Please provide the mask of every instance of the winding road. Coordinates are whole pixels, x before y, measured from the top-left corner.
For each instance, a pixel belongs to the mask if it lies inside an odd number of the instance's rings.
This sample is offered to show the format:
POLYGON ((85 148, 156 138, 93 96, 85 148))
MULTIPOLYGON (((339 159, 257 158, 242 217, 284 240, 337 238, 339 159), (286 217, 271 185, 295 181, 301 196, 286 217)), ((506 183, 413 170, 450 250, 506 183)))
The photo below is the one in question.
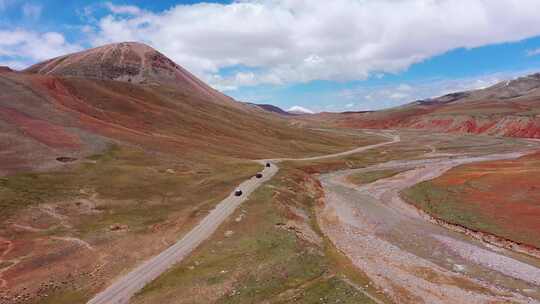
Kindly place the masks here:
MULTIPOLYGON (((465 235, 445 228, 426 220, 424 215, 400 198, 400 191, 420 182, 432 179, 458 165, 480 161, 516 158, 525 154, 517 152, 473 157, 463 156, 443 157, 410 161, 391 161, 366 168, 340 171, 322 175, 320 179, 325 193, 325 206, 316 213, 322 230, 337 248, 350 258, 355 265, 368 275, 375 285, 397 303, 540 303, 540 261, 536 259, 483 243, 465 235), (351 174, 378 170, 399 169, 405 172, 361 186, 350 184, 346 178, 351 174)), ((430 155, 436 155, 432 148, 430 155)))
POLYGON ((297 159, 291 158, 286 158, 263 160, 255 160, 264 165, 267 161, 273 164, 269 167, 265 167, 263 171, 263 177, 259 179, 253 177, 239 185, 237 189, 242 189, 243 195, 239 197, 234 195, 234 191, 226 198, 222 201, 198 224, 189 232, 173 245, 154 257, 148 260, 127 274, 120 278, 110 286, 98 294, 87 303, 90 304, 123 304, 128 303, 130 298, 138 291, 172 266, 179 262, 192 252, 195 248, 212 235, 217 229, 235 210, 238 206, 248 198, 250 194, 265 182, 269 180, 279 171, 279 167, 275 164, 284 161, 310 161, 344 156, 391 144, 400 141, 399 135, 394 135, 384 132, 379 133, 371 132, 366 132, 371 134, 384 136, 393 140, 381 143, 357 148, 349 151, 314 157, 301 158, 297 159))

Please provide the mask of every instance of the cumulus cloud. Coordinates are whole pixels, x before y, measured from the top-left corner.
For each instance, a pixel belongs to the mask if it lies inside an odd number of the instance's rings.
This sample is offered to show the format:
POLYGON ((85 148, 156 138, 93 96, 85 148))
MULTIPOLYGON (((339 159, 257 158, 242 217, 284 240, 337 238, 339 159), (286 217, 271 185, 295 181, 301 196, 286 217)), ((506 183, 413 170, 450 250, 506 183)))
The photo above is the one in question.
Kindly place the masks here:
POLYGON ((0 61, 4 58, 9 58, 9 65, 14 68, 19 69, 28 66, 28 64, 52 58, 61 55, 77 51, 82 48, 77 45, 68 43, 62 34, 54 32, 41 33, 23 30, 0 30, 0 61))
POLYGON ((137 6, 129 5, 116 5, 110 2, 106 2, 105 4, 106 8, 110 10, 112 13, 117 14, 138 15, 142 13, 143 11, 139 8, 137 6))
POLYGON ((178 5, 159 13, 144 11, 136 7, 108 5, 110 13, 98 20, 96 33, 93 39, 93 45, 130 40, 143 41, 155 47, 185 67, 214 84, 232 88, 246 85, 308 82, 312 80, 358 80, 382 73, 395 73, 405 70, 411 65, 456 48, 472 48, 495 43, 516 41, 540 34, 539 1, 535 0, 362 0, 309 1, 305 0, 244 0, 226 4, 212 4, 178 5), (232 75, 225 77, 214 77, 222 68, 237 65, 258 69, 251 75, 232 75))
POLYGON ((404 93, 396 92, 395 92, 389 95, 390 100, 391 99, 398 100, 402 100, 410 97, 409 96, 409 95, 404 93))

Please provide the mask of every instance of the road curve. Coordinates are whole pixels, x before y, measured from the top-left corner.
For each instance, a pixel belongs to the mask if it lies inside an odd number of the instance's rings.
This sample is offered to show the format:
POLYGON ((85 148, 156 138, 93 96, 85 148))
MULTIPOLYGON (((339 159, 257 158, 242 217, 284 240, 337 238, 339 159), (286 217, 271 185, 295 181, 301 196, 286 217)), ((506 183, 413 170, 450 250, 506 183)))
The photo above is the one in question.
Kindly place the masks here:
POLYGON ((393 139, 390 141, 361 147, 348 151, 332 154, 314 157, 300 158, 299 159, 287 158, 264 160, 255 160, 263 165, 267 162, 271 162, 272 166, 263 168, 263 177, 259 179, 253 177, 248 180, 241 183, 238 188, 243 190, 243 195, 239 197, 234 195, 234 191, 226 198, 216 205, 216 207, 199 223, 190 231, 174 244, 159 254, 148 260, 124 276, 120 278, 110 286, 98 294, 87 303, 90 304, 123 304, 128 303, 130 298, 138 291, 172 266, 179 262, 189 254, 199 245, 213 234, 217 229, 235 210, 240 204, 248 198, 250 194, 265 182, 269 180, 279 171, 279 167, 274 164, 283 161, 309 161, 344 156, 372 149, 400 141, 399 135, 392 135, 388 133, 380 132, 382 133, 368 132, 368 133, 393 139))

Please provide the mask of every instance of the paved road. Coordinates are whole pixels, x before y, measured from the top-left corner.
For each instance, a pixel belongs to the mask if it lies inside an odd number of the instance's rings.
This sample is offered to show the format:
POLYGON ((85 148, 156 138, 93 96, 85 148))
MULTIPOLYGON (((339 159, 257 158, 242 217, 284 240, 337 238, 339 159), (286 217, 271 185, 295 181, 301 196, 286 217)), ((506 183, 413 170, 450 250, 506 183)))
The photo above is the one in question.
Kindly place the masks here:
POLYGON ((524 154, 518 152, 474 157, 447 157, 409 161, 393 161, 366 168, 340 171, 322 175, 321 180, 326 196, 326 207, 318 213, 320 226, 337 248, 346 254, 371 280, 397 303, 540 303, 540 261, 480 242, 463 234, 452 231, 426 220, 418 211, 402 200, 399 194, 401 190, 423 181, 432 179, 458 165, 480 161, 516 158, 524 154), (373 171, 382 169, 404 169, 409 170, 393 177, 379 180, 363 186, 352 185, 346 178, 349 174, 373 171))
POLYGON ((371 132, 371 134, 381 135, 388 138, 392 138, 392 141, 362 147, 352 150, 344 152, 321 156, 296 159, 288 158, 265 160, 256 160, 264 165, 267 161, 272 163, 272 167, 265 167, 263 171, 263 178, 259 179, 254 177, 240 184, 237 188, 242 189, 243 193, 241 197, 234 196, 234 191, 225 199, 218 204, 204 219, 181 239, 176 243, 158 255, 145 262, 129 273, 118 280, 109 287, 95 296, 87 304, 123 304, 128 303, 130 298, 138 291, 172 266, 179 262, 195 249, 199 245, 213 234, 217 229, 253 191, 265 182, 269 180, 278 172, 279 168, 276 164, 281 161, 295 160, 302 161, 309 161, 343 156, 360 152, 390 144, 400 140, 399 136, 383 132, 379 133, 371 132))

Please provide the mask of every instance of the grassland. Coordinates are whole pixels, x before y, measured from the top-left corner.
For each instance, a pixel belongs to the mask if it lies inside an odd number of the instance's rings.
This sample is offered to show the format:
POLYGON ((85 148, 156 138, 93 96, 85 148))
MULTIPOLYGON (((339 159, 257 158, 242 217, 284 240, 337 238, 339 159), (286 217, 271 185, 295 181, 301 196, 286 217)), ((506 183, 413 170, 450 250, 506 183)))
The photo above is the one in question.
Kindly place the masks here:
MULTIPOLYGON (((118 275, 130 269, 138 263, 168 247, 203 217, 238 184, 260 170, 260 164, 254 162, 225 155, 208 147, 198 153, 169 151, 167 145, 148 148, 143 145, 114 144, 101 153, 92 155, 47 172, 35 172, 19 173, 3 177, 0 181, 0 201, 2 222, 0 232, 1 240, 15 245, 15 249, 0 260, 0 265, 7 265, 0 275, 9 282, 11 295, 30 294, 27 303, 71 303, 84 302, 118 275)), ((293 145, 277 144, 274 151, 282 150, 278 156, 290 156, 287 151, 310 156, 322 153, 328 153, 380 141, 379 137, 321 133, 323 136, 308 141, 296 140, 296 134, 290 134, 293 145), (342 146, 332 146, 338 140, 342 146)), ((239 149, 232 145, 226 149, 239 149)))
POLYGON ((367 172, 357 173, 347 176, 348 181, 354 184, 358 185, 362 185, 366 184, 371 183, 377 180, 392 177, 404 171, 402 170, 379 170, 367 172))
MULTIPOLYGON (((320 232, 314 216, 314 209, 320 202, 322 195, 321 190, 313 174, 348 168, 360 168, 390 160, 421 158, 435 147, 439 153, 468 153, 477 154, 492 150, 502 151, 513 148, 514 143, 506 143, 499 139, 484 137, 448 136, 442 137, 414 132, 400 132, 403 138, 401 143, 339 158, 314 161, 289 161, 280 164, 281 170, 273 180, 255 192, 236 214, 210 239, 193 253, 190 257, 150 284, 135 297, 133 302, 137 304, 166 302, 172 299, 179 303, 372 303, 354 286, 359 287, 385 301, 385 299, 362 272, 355 268, 347 258, 337 251, 320 232), (233 231, 232 235, 226 236, 226 231, 233 231), (469 145, 474 140, 477 146, 469 145)), ((384 171, 360 177, 361 182, 368 182, 397 173, 384 171)))
POLYGON ((493 234, 506 239, 540 248, 540 236, 538 232, 540 228, 540 190, 537 181, 540 176, 540 154, 535 154, 514 160, 496 161, 465 165, 453 169, 436 179, 424 182, 406 190, 403 194, 406 199, 433 216, 444 220, 450 223, 464 226, 474 230, 493 234))
MULTIPOLYGON (((147 286, 133 299, 133 303, 157 303, 173 297, 177 303, 369 303, 373 303, 362 291, 349 284, 345 279, 349 274, 342 270, 348 269, 346 259, 332 249, 331 245, 320 235, 312 212, 321 194, 317 182, 300 170, 292 169, 284 169, 270 182, 255 192, 237 213, 227 223, 222 226, 215 236, 204 244, 190 257, 147 286), (233 236, 226 237, 226 231, 233 231, 233 236)), ((357 284, 363 286, 370 281, 356 272, 350 280, 362 280, 357 284)), ((367 285, 370 292, 375 292, 367 285)))
POLYGON ((0 204, 3 218, 8 218, 18 210, 34 205, 47 203, 66 202, 98 195, 100 203, 95 207, 100 211, 98 215, 93 215, 91 221, 84 219, 78 223, 78 231, 97 231, 116 221, 126 221, 135 230, 163 220, 165 216, 160 210, 172 212, 185 208, 192 208, 194 200, 205 201, 211 199, 216 201, 225 195, 232 185, 245 179, 256 172, 261 166, 255 163, 225 160, 221 164, 184 163, 168 159, 166 155, 152 157, 140 149, 114 146, 105 153, 89 157, 71 169, 44 173, 22 173, 0 179, 0 204), (105 200, 123 202, 106 204, 105 200), (191 190, 197 186, 197 193, 191 190), (151 201, 152 208, 147 207, 151 201))
MULTIPOLYGON (((77 302, 83 302, 100 286, 108 284, 109 280, 135 263, 159 252, 195 223, 232 190, 237 184, 253 175, 260 169, 261 165, 253 162, 225 158, 209 157, 203 159, 179 159, 169 155, 145 151, 135 147, 115 145, 102 154, 94 155, 69 165, 61 170, 38 173, 22 173, 4 177, 0 181, 1 238, 16 244, 16 248, 5 257, 3 262, 16 261, 16 265, 8 269, 1 275, 12 283, 42 296, 46 294, 51 303, 74 303, 74 297, 79 297, 77 302), (43 282, 54 282, 60 286, 52 289, 39 286, 43 282), (76 288, 74 293, 71 286, 58 283, 68 281, 76 288), (88 249, 78 244, 87 244, 88 249), (40 267, 45 262, 48 268, 40 267)), ((35 301, 41 303, 47 299, 38 296, 35 301)))
MULTIPOLYGON (((197 155, 188 154, 180 156, 152 151, 129 145, 115 145, 103 153, 86 158, 55 172, 15 174, 2 179, 1 196, 5 222, 4 239, 16 237, 18 249, 2 263, 28 252, 35 252, 4 273, 14 285, 26 286, 50 280, 56 282, 69 281, 74 283, 56 289, 44 288, 47 297, 28 303, 71 303, 84 302, 98 290, 108 285, 114 277, 128 270, 137 263, 167 247, 188 230, 240 181, 255 173, 260 168, 256 163, 238 159, 201 153, 197 155), (51 242, 52 237, 67 237, 79 239, 92 245, 94 252, 76 244, 58 240, 51 242), (43 212, 43 206, 49 206, 65 220, 55 219, 43 212), (39 231, 22 231, 13 227, 14 222, 39 229, 39 231), (118 224, 127 228, 114 231, 110 228, 118 224), (40 266, 47 262, 47 269, 40 266)), ((322 195, 313 174, 348 168, 359 168, 390 160, 420 158, 435 146, 438 152, 449 153, 464 151, 474 154, 491 149, 507 150, 512 144, 499 145, 499 140, 482 137, 471 139, 459 136, 448 136, 443 139, 414 132, 402 132, 402 143, 340 158, 306 162, 287 161, 281 164, 281 171, 271 182, 259 189, 226 224, 191 256, 149 285, 134 299, 134 303, 166 303, 172 299, 181 303, 252 303, 266 301, 273 303, 299 302, 309 303, 322 298, 325 302, 370 303, 360 288, 367 290, 372 295, 380 295, 367 278, 353 267, 347 259, 334 249, 319 231, 313 215, 314 209, 322 195), (234 235, 224 236, 229 229, 234 235), (477 147, 468 145, 475 140, 477 147)), ((369 144, 382 140, 373 136, 349 137, 349 143, 369 144)), ((326 150, 337 150, 328 143, 326 150)))

